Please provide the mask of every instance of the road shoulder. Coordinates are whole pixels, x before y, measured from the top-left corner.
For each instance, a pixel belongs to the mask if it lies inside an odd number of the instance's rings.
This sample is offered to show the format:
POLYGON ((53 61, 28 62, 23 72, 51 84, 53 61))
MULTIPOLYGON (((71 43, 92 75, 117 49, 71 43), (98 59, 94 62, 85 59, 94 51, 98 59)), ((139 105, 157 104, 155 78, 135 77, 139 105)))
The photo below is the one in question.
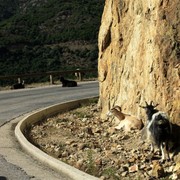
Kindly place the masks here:
POLYGON ((33 178, 33 180, 47 179, 60 180, 58 179, 65 180, 70 180, 69 178, 56 172, 38 161, 23 151, 16 139, 14 134, 14 130, 16 125, 21 119, 25 117, 25 115, 23 115, 11 121, 0 127, 0 135, 1 133, 0 140, 0 157, 3 163, 3 167, 7 167, 6 168, 6 171, 1 169, 0 173, 2 173, 0 175, 5 177, 10 180, 13 179, 17 179, 17 176, 19 180, 23 179, 24 180, 33 178), (8 171, 7 169, 11 169, 8 171), (14 169, 13 171, 11 170, 14 169))

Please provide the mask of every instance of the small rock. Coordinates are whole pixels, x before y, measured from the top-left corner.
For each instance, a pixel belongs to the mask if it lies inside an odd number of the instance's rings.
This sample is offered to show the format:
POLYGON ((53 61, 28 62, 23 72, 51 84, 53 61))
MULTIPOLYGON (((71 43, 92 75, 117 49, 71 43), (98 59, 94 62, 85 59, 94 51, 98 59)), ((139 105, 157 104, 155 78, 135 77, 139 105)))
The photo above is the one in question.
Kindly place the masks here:
POLYGON ((83 138, 84 137, 85 133, 83 132, 77 135, 81 138, 83 138))
POLYGON ((84 118, 83 117, 82 122, 86 122, 88 119, 89 118, 84 118))
POLYGON ((102 160, 103 159, 99 158, 95 160, 95 164, 99 166, 103 165, 102 164, 102 160))
POLYGON ((150 154, 145 157, 145 162, 151 162, 152 158, 153 158, 153 154, 150 154))
POLYGON ((93 135, 94 134, 91 127, 87 127, 86 129, 86 133, 90 135, 93 135))
POLYGON ((180 173, 180 162, 178 162, 174 168, 174 171, 179 171, 180 173))
POLYGON ((78 146, 79 151, 80 150, 83 150, 87 145, 83 143, 80 143, 78 146))
POLYGON ((152 172, 152 174, 151 174, 153 177, 160 178, 165 176, 164 168, 163 167, 159 162, 160 161, 153 161, 152 172))
POLYGON ((124 166, 121 166, 119 170, 121 172, 127 172, 128 171, 128 167, 124 166))
POLYGON ((100 179, 101 180, 105 180, 106 179, 105 176, 101 176, 100 179))
POLYGON ((175 173, 174 173, 168 178, 174 180, 178 180, 180 177, 180 176, 178 177, 179 176, 175 173))
POLYGON ((99 134, 103 131, 100 130, 102 129, 96 128, 94 132, 96 133, 100 133, 99 134))
POLYGON ((128 161, 131 163, 134 163, 136 161, 135 157, 131 157, 128 161))
POLYGON ((82 160, 78 160, 75 165, 76 168, 80 169, 82 166, 84 161, 82 160))
POLYGON ((168 172, 173 172, 174 168, 174 166, 170 166, 168 170, 168 172))
POLYGON ((143 174, 145 178, 148 178, 149 176, 150 175, 146 172, 143 173, 143 174))
POLYGON ((129 167, 129 172, 132 173, 139 171, 138 170, 138 166, 139 165, 135 164, 134 165, 129 167))
POLYGON ((117 149, 116 147, 111 147, 111 149, 112 153, 116 153, 117 149))
POLYGON ((73 147, 77 147, 78 145, 78 143, 72 143, 71 146, 73 147))
POLYGON ((120 146, 122 145, 117 145, 117 149, 120 151, 124 151, 124 147, 120 146))
POLYGON ((139 166, 141 167, 138 169, 143 170, 147 167, 145 166, 147 165, 143 164, 139 166))
POLYGON ((67 151, 64 151, 61 155, 61 157, 67 157, 69 155, 67 151))
POLYGON ((130 138, 130 136, 129 135, 125 135, 121 137, 121 140, 126 140, 130 138))
POLYGON ((68 145, 72 144, 73 142, 74 144, 74 140, 67 140, 65 144, 68 145))
POLYGON ((97 153, 102 151, 102 149, 101 148, 97 148, 96 147, 95 152, 97 152, 97 153))
POLYGON ((116 130, 113 128, 108 128, 107 132, 111 135, 115 133, 116 130))
POLYGON ((102 134, 104 135, 102 136, 107 137, 109 135, 108 132, 106 132, 102 134))
POLYGON ((126 171, 121 174, 122 178, 123 177, 127 176, 128 172, 126 171))

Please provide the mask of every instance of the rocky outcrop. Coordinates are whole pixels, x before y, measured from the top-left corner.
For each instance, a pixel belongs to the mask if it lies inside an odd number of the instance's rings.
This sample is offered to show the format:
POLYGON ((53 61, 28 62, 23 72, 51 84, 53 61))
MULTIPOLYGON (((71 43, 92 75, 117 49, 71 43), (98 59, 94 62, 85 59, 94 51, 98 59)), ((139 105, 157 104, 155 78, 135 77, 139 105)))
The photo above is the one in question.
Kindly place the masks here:
POLYGON ((159 109, 167 112, 169 115, 172 121, 180 124, 180 67, 180 1, 178 0, 171 1, 167 0, 147 0, 149 1, 137 0, 132 1, 130 0, 106 0, 99 33, 99 43, 98 41, 99 53, 98 65, 100 88, 100 95, 99 102, 102 108, 101 118, 106 118, 106 113, 113 105, 120 105, 123 111, 128 113, 137 115, 141 118, 145 117, 144 111, 138 106, 144 104, 145 100, 148 101, 152 100, 155 102, 160 104, 159 109))

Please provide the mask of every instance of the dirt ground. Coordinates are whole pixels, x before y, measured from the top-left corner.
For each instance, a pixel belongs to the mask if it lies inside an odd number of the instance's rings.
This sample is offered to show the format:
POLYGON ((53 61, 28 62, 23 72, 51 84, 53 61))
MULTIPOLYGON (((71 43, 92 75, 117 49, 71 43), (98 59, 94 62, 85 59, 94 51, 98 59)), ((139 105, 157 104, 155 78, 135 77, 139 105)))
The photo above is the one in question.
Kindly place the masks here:
POLYGON ((58 159, 83 171, 100 178, 101 179, 109 179, 113 180, 124 179, 130 180, 140 179, 180 179, 180 155, 176 155, 176 164, 173 160, 162 163, 159 161, 161 157, 158 151, 153 155, 150 151, 150 146, 142 140, 142 131, 133 131, 127 134, 125 134, 123 130, 115 130, 113 122, 111 119, 104 120, 100 119, 100 110, 97 106, 97 102, 92 102, 88 105, 85 105, 72 111, 66 112, 45 120, 38 124, 33 125, 29 133, 30 141, 44 152, 58 159))

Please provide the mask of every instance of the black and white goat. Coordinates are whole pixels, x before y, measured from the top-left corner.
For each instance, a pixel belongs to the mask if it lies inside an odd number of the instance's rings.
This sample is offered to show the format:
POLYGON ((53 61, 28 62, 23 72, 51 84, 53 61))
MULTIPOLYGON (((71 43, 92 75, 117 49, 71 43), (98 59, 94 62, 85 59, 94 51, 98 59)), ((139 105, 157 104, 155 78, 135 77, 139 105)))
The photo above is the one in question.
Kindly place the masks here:
POLYGON ((151 151, 154 152, 154 146, 157 146, 161 151, 162 157, 161 155, 161 159, 163 162, 166 158, 166 154, 167 155, 167 159, 169 159, 169 144, 172 132, 171 125, 171 124, 168 117, 165 112, 161 112, 155 108, 159 105, 158 104, 154 105, 153 104, 152 100, 149 105, 146 101, 146 106, 139 106, 145 109, 147 117, 147 126, 146 124, 147 136, 148 140, 150 140, 151 144, 151 151))
POLYGON ((62 84, 62 87, 76 87, 77 86, 77 82, 76 81, 72 81, 65 79, 63 78, 65 77, 60 77, 60 80, 62 84))

